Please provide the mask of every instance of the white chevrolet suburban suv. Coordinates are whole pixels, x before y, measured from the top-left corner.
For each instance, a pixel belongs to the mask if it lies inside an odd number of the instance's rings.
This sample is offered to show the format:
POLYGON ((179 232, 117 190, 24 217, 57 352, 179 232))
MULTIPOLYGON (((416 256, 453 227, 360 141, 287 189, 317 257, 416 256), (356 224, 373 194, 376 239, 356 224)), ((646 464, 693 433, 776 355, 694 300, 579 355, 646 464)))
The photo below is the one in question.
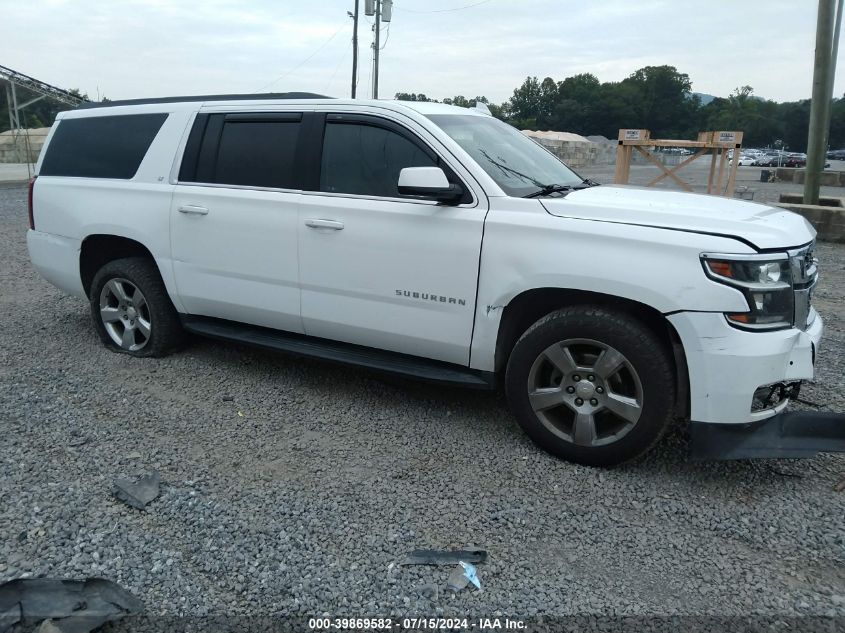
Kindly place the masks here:
POLYGON ((811 379, 823 322, 810 303, 817 277, 813 227, 801 217, 781 209, 716 197, 593 183, 580 177, 538 144, 484 112, 439 104, 331 99, 305 93, 279 95, 186 97, 109 103, 61 113, 49 133, 31 186, 28 246, 33 266, 52 284, 89 302, 96 330, 107 347, 132 356, 159 356, 180 347, 185 331, 434 381, 483 388, 503 384, 515 418, 535 442, 555 455, 589 465, 611 465, 635 458, 654 445, 674 418, 692 421, 694 442, 705 457, 796 456, 804 450, 758 445, 763 422, 776 418, 783 436, 785 408, 802 380, 811 379))

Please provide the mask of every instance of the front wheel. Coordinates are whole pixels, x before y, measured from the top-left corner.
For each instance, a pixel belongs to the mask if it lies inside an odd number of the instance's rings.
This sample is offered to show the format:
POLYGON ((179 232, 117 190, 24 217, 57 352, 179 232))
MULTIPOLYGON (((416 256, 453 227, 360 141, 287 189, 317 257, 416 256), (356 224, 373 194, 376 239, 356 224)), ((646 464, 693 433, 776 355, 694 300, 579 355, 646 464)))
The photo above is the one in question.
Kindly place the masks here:
POLYGON ((610 466, 634 459, 647 451, 659 440, 674 416, 675 386, 673 363, 666 345, 641 321, 624 313, 593 306, 576 306, 551 313, 531 326, 516 343, 508 362, 505 381, 509 404, 519 423, 532 440, 550 453, 571 461, 593 466, 610 466))

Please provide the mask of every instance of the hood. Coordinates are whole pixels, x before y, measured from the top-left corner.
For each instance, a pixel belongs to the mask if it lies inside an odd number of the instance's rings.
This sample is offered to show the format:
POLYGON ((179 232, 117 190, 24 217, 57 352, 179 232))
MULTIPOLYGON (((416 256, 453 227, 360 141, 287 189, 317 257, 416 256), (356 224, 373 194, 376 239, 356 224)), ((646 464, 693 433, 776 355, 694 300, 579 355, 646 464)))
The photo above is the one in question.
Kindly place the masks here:
POLYGON ((571 192, 562 198, 542 198, 541 202, 548 212, 555 216, 612 222, 734 237, 751 244, 758 249, 782 249, 807 243, 815 238, 815 231, 810 223, 801 216, 781 208, 716 196, 624 186, 603 185, 571 192))

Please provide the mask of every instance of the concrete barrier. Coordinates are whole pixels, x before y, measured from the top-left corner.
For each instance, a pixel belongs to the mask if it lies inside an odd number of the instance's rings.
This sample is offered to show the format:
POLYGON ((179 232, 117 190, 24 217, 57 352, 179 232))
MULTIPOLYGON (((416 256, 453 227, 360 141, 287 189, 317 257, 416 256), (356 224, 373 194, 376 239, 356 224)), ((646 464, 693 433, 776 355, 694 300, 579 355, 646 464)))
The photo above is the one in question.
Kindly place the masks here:
POLYGON ((37 160, 50 128, 23 129, 17 136, 10 130, 0 133, 0 163, 19 163, 28 161, 33 163, 37 160))
POLYGON ((545 147, 571 167, 582 167, 595 164, 598 151, 597 146, 584 137, 574 133, 551 131, 541 131, 523 130, 522 133, 545 147))
MULTIPOLYGON (((776 176, 780 181, 787 182, 792 182, 796 184, 802 184, 805 182, 806 170, 797 168, 786 168, 782 167, 776 169, 776 176)), ((820 180, 820 184, 824 186, 832 186, 845 187, 845 172, 841 171, 823 171, 820 180)))
POLYGON ((797 213, 805 218, 813 225, 817 232, 817 240, 845 243, 845 198, 821 197, 819 205, 806 205, 801 202, 802 198, 801 194, 781 194, 779 202, 774 205, 797 213))

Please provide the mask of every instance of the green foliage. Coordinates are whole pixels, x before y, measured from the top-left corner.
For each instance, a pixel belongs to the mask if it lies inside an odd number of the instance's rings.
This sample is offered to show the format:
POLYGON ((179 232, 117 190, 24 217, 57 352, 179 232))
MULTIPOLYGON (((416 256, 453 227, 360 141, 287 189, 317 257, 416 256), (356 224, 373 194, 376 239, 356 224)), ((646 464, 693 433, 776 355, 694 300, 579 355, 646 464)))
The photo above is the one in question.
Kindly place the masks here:
MULTIPOLYGON (((694 139, 699 131, 716 130, 738 130, 744 133, 744 146, 771 147, 779 141, 791 151, 806 151, 810 100, 778 103, 756 97, 751 86, 738 87, 728 98, 715 98, 705 106, 693 92, 690 76, 669 65, 643 67, 619 82, 600 82, 596 76, 586 73, 578 74, 557 82, 548 76, 542 80, 530 75, 514 90, 510 99, 499 105, 489 104, 483 96, 468 100, 462 96, 444 99, 445 103, 471 108, 478 99, 487 104, 493 115, 521 129, 569 131, 584 135, 600 134, 615 140, 620 128, 642 128, 651 130, 653 138, 694 139)), ((845 148, 845 98, 833 100, 829 144, 830 148, 845 148)), ((398 93, 396 99, 431 100, 422 95, 398 93)))
POLYGON ((398 100, 404 101, 408 101, 433 102, 437 100, 428 98, 425 94, 409 93, 400 93, 395 94, 394 98, 398 100))
MULTIPOLYGON (((475 98, 469 99, 461 95, 443 99, 442 103, 449 105, 454 105, 460 107, 465 107, 470 108, 475 106, 477 102, 488 104, 488 99, 484 96, 476 96, 475 98)), ((395 94, 394 99, 402 101, 437 102, 437 100, 429 98, 423 94, 399 92, 395 94)))
POLYGON ((509 102, 510 122, 524 128, 565 130, 585 134, 602 134, 614 139, 620 127, 646 127, 656 135, 675 136, 684 134, 694 126, 696 114, 701 104, 691 93, 691 82, 688 75, 680 73, 672 66, 649 66, 639 70, 620 82, 601 83, 593 74, 579 74, 557 82, 548 77, 540 81, 535 77, 529 77, 515 90, 509 102))

